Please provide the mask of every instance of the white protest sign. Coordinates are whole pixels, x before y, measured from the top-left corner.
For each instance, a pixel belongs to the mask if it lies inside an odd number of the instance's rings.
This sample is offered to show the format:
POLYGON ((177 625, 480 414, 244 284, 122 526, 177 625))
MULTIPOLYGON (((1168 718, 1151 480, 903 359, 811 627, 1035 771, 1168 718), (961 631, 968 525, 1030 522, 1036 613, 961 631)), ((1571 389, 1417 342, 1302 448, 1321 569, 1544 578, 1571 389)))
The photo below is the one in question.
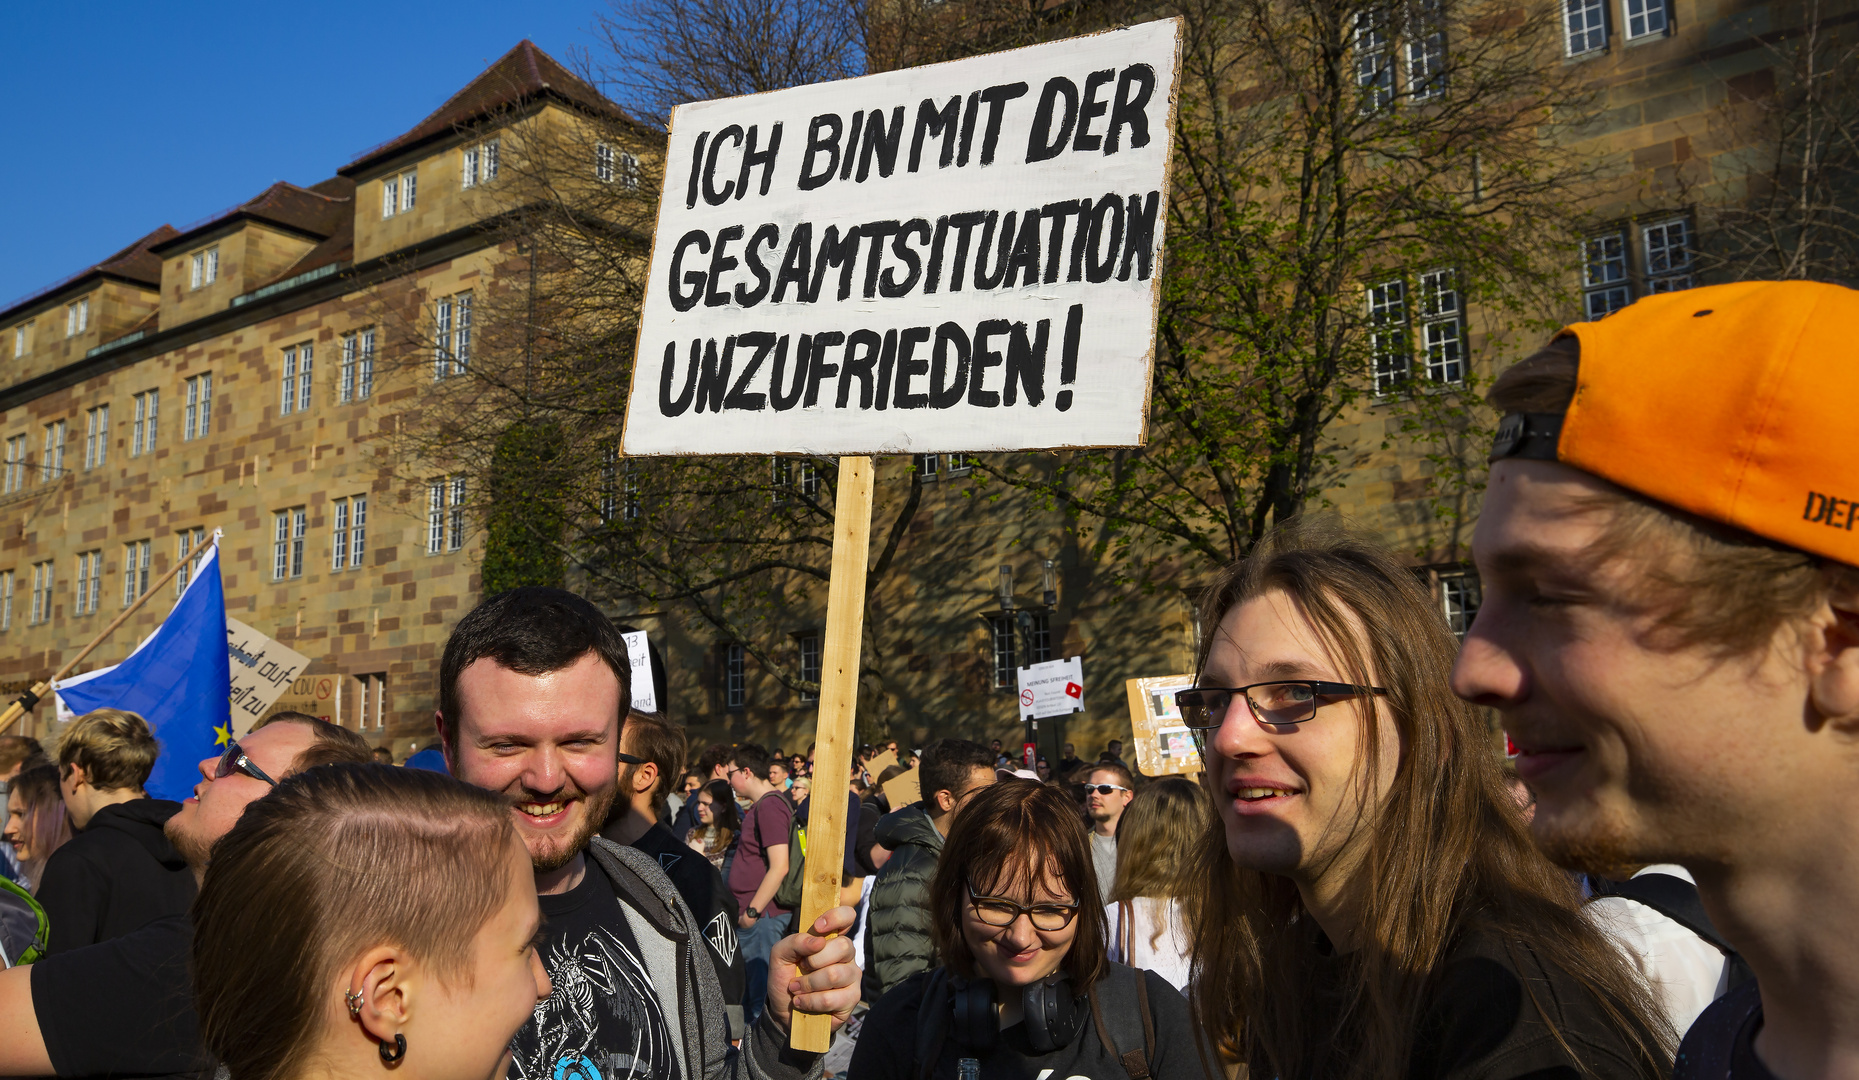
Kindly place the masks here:
POLYGON ((674 113, 624 437, 626 454, 808 453, 823 455, 1141 445, 1145 436, 1180 50, 1180 21, 1163 21, 953 62, 680 107, 674 113))
POLYGON ((226 619, 231 677, 231 700, 235 732, 242 735, 297 679, 309 662, 309 658, 286 647, 259 631, 228 615, 226 619))
POLYGON ((1083 682, 1081 657, 1074 657, 1035 664, 1017 669, 1020 719, 1024 721, 1072 713, 1083 709, 1083 682))
POLYGON ((658 710, 646 631, 632 631, 621 633, 626 645, 630 665, 631 709, 647 714, 658 710))

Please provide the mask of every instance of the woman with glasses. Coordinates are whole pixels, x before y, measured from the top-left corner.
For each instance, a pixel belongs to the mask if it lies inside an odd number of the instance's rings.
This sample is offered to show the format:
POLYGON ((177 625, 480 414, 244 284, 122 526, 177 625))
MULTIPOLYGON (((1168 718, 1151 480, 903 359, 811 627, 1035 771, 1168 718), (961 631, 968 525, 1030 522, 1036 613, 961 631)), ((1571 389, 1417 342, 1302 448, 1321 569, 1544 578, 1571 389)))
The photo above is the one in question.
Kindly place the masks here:
POLYGON ((703 856, 721 871, 740 831, 740 815, 728 782, 723 780, 713 780, 699 789, 696 797, 696 825, 689 834, 686 844, 703 856))
POLYGON ((1118 1080, 1140 1076, 1163 1080, 1215 1078, 1184 999, 1159 976, 1108 962, 1104 913, 1083 825, 1067 793, 1032 780, 1010 779, 980 789, 957 816, 943 847, 929 894, 930 921, 942 966, 911 976, 874 1003, 847 1071, 852 1080, 1011 1080, 1042 1076, 1118 1080))
POLYGON ((1655 1078, 1669 1073, 1672 1034, 1622 954, 1582 915, 1574 881, 1537 852, 1504 781, 1489 724, 1447 686, 1457 644, 1421 580, 1386 551, 1328 525, 1295 521, 1276 529, 1216 581, 1203 598, 1204 642, 1196 686, 1176 699, 1201 748, 1221 824, 1199 845, 1187 907, 1196 947, 1195 1011, 1223 1052, 1258 1078, 1548 1077, 1655 1078))

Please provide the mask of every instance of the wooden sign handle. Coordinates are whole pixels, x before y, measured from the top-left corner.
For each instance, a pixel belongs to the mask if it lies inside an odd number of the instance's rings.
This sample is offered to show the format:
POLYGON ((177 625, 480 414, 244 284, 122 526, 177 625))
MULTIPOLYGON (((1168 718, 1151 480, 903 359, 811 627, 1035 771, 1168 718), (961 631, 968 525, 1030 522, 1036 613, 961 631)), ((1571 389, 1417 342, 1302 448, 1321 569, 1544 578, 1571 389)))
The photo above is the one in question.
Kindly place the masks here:
MULTIPOLYGON (((808 931, 819 916, 840 903, 847 807, 853 746, 868 565, 873 486, 872 458, 861 456, 840 458, 815 747, 803 891, 797 927, 808 931)), ((797 1050, 822 1053, 829 1049, 832 1035, 830 1016, 796 1011, 792 1015, 790 1045, 797 1050)))

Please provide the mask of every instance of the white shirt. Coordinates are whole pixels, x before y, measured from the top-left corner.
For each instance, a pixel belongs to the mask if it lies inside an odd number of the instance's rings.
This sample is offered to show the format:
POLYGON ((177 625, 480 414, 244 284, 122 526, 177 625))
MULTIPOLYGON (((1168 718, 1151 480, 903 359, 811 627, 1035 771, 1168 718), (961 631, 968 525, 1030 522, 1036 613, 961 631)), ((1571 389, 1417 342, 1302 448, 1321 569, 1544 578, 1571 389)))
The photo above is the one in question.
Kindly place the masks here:
MULTIPOLYGON (((1677 1034, 1682 1036, 1705 1008, 1727 990, 1728 959, 1724 953, 1680 923, 1638 901, 1618 896, 1604 896, 1585 905, 1594 922, 1617 943, 1624 955, 1647 980, 1677 1034)), ((1646 867, 1633 876, 1660 872, 1696 884, 1683 866, 1657 864, 1646 867)))
POLYGON ((1189 982, 1192 956, 1178 900, 1140 897, 1130 902, 1129 918, 1126 923, 1124 904, 1113 903, 1106 906, 1106 917, 1110 929, 1109 956, 1111 961, 1156 972, 1177 989, 1185 993, 1189 982))

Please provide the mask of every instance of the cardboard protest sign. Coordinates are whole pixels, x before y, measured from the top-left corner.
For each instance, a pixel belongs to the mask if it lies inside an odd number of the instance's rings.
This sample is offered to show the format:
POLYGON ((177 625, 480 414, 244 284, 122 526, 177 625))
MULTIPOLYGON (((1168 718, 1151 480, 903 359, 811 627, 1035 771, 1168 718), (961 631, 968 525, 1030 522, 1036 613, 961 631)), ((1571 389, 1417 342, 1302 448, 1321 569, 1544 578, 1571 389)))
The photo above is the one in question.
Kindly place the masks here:
POLYGON ((1074 657, 1035 664, 1017 669, 1019 713, 1022 721, 1067 714, 1083 709, 1083 679, 1081 657, 1074 657))
POLYGON ((631 709, 643 713, 655 713, 658 709, 646 631, 629 631, 621 634, 626 646, 630 665, 631 709))
POLYGON ((1203 772, 1202 762, 1173 697, 1174 692, 1194 686, 1193 675, 1174 675, 1125 680, 1139 771, 1149 776, 1203 772))
POLYGON ((888 749, 870 760, 866 766, 866 771, 874 780, 887 768, 897 763, 898 759, 896 752, 888 749))
POLYGON ((310 662, 309 658, 286 647, 259 631, 228 615, 226 620, 231 679, 231 702, 234 727, 238 734, 244 734, 297 679, 310 662))
MULTIPOLYGON (((328 722, 342 724, 342 685, 349 677, 331 673, 319 675, 300 675, 288 689, 271 702, 259 719, 284 711, 302 712, 328 722)), ((242 736, 256 720, 235 729, 242 736)))
POLYGON ((626 454, 810 453, 831 455, 1141 445, 1145 434, 1180 51, 1180 21, 1164 20, 1054 43, 839 82, 682 106, 675 110, 624 438, 626 454))
POLYGON ((890 807, 895 811, 914 804, 921 799, 919 771, 913 767, 884 784, 882 790, 890 807))

